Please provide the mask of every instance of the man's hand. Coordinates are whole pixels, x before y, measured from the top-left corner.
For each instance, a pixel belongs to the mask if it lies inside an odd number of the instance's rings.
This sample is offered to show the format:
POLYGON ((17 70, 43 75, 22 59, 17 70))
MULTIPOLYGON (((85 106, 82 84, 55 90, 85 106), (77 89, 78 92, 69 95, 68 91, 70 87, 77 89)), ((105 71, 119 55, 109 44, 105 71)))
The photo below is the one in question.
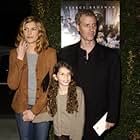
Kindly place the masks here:
POLYGON ((108 130, 113 127, 114 127, 115 123, 106 122, 106 129, 108 130))

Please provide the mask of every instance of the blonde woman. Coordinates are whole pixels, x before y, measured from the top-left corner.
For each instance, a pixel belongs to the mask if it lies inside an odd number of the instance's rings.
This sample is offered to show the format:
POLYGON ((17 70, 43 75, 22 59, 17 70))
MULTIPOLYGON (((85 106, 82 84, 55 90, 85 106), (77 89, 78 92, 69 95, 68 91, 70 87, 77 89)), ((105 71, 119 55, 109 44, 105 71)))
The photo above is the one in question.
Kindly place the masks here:
POLYGON ((30 16, 26 18, 25 18, 20 25, 18 34, 15 43, 16 48, 12 50, 11 50, 10 54, 9 65, 8 82, 8 86, 13 90, 15 90, 15 94, 12 103, 12 107, 15 112, 16 119, 17 125, 19 132, 20 140, 47 140, 49 127, 49 122, 42 122, 37 124, 33 124, 32 121, 35 115, 40 114, 38 113, 43 112, 47 111, 46 108, 46 100, 47 94, 43 90, 41 86, 42 84, 43 78, 46 82, 45 75, 49 75, 46 77, 48 82, 49 80, 49 76, 51 75, 53 67, 55 64, 57 60, 56 59, 56 50, 52 48, 49 47, 49 43, 47 37, 44 26, 41 21, 36 17, 30 16), (24 116, 26 116, 30 119, 23 119, 24 116))

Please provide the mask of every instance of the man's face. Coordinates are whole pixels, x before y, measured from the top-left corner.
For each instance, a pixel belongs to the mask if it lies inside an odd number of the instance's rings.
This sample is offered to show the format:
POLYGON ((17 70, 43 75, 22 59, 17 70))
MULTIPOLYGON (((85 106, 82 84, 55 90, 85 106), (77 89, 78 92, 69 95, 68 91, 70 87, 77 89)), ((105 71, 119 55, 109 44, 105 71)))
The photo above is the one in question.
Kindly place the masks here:
POLYGON ((77 29, 79 33, 80 31, 81 40, 90 41, 94 40, 95 34, 96 36, 96 31, 97 27, 96 18, 94 16, 90 16, 82 15, 80 18, 80 22, 78 26, 77 24, 77 29))

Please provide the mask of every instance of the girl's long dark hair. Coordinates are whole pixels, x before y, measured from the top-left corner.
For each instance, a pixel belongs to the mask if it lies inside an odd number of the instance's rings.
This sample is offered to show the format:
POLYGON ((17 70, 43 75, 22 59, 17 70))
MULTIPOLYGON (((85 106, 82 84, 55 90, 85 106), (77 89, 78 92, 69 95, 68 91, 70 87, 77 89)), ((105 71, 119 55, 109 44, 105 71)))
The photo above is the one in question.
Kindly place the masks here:
MULTIPOLYGON (((68 68, 66 69, 70 70, 71 74, 71 81, 69 85, 68 92, 67 101, 66 110, 67 112, 72 114, 73 112, 74 114, 74 111, 78 112, 78 103, 77 99, 76 84, 74 80, 73 75, 72 69, 67 63, 63 62, 60 62, 55 65, 53 70, 53 74, 57 74, 60 68, 63 67, 68 68)), ((48 107, 48 113, 51 114, 52 117, 56 114, 57 110, 56 95, 57 97, 58 92, 59 84, 58 86, 58 81, 55 80, 53 76, 52 76, 50 80, 50 83, 49 84, 47 97, 48 97, 47 103, 48 107)))

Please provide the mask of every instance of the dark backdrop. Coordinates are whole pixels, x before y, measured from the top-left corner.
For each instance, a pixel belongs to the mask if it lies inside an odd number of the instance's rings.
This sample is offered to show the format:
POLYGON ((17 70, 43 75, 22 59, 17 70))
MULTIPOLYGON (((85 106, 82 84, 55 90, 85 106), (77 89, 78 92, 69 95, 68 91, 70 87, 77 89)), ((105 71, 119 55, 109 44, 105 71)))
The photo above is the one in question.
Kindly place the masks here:
POLYGON ((28 15, 30 15, 31 11, 30 1, 28 0, 2 0, 0 6, 0 46, 13 46, 15 38, 19 24, 23 18, 27 16, 28 15))
POLYGON ((16 39, 17 30, 19 27, 20 22, 27 16, 30 15, 31 11, 30 1, 28 0, 2 0, 0 6, 0 108, 1 106, 0 113, 0 117, 3 116, 12 114, 13 112, 11 108, 11 102, 14 94, 11 93, 14 92, 10 90, 7 85, 7 78, 9 62, 9 52, 11 49, 11 47, 14 47, 15 37, 16 39))

